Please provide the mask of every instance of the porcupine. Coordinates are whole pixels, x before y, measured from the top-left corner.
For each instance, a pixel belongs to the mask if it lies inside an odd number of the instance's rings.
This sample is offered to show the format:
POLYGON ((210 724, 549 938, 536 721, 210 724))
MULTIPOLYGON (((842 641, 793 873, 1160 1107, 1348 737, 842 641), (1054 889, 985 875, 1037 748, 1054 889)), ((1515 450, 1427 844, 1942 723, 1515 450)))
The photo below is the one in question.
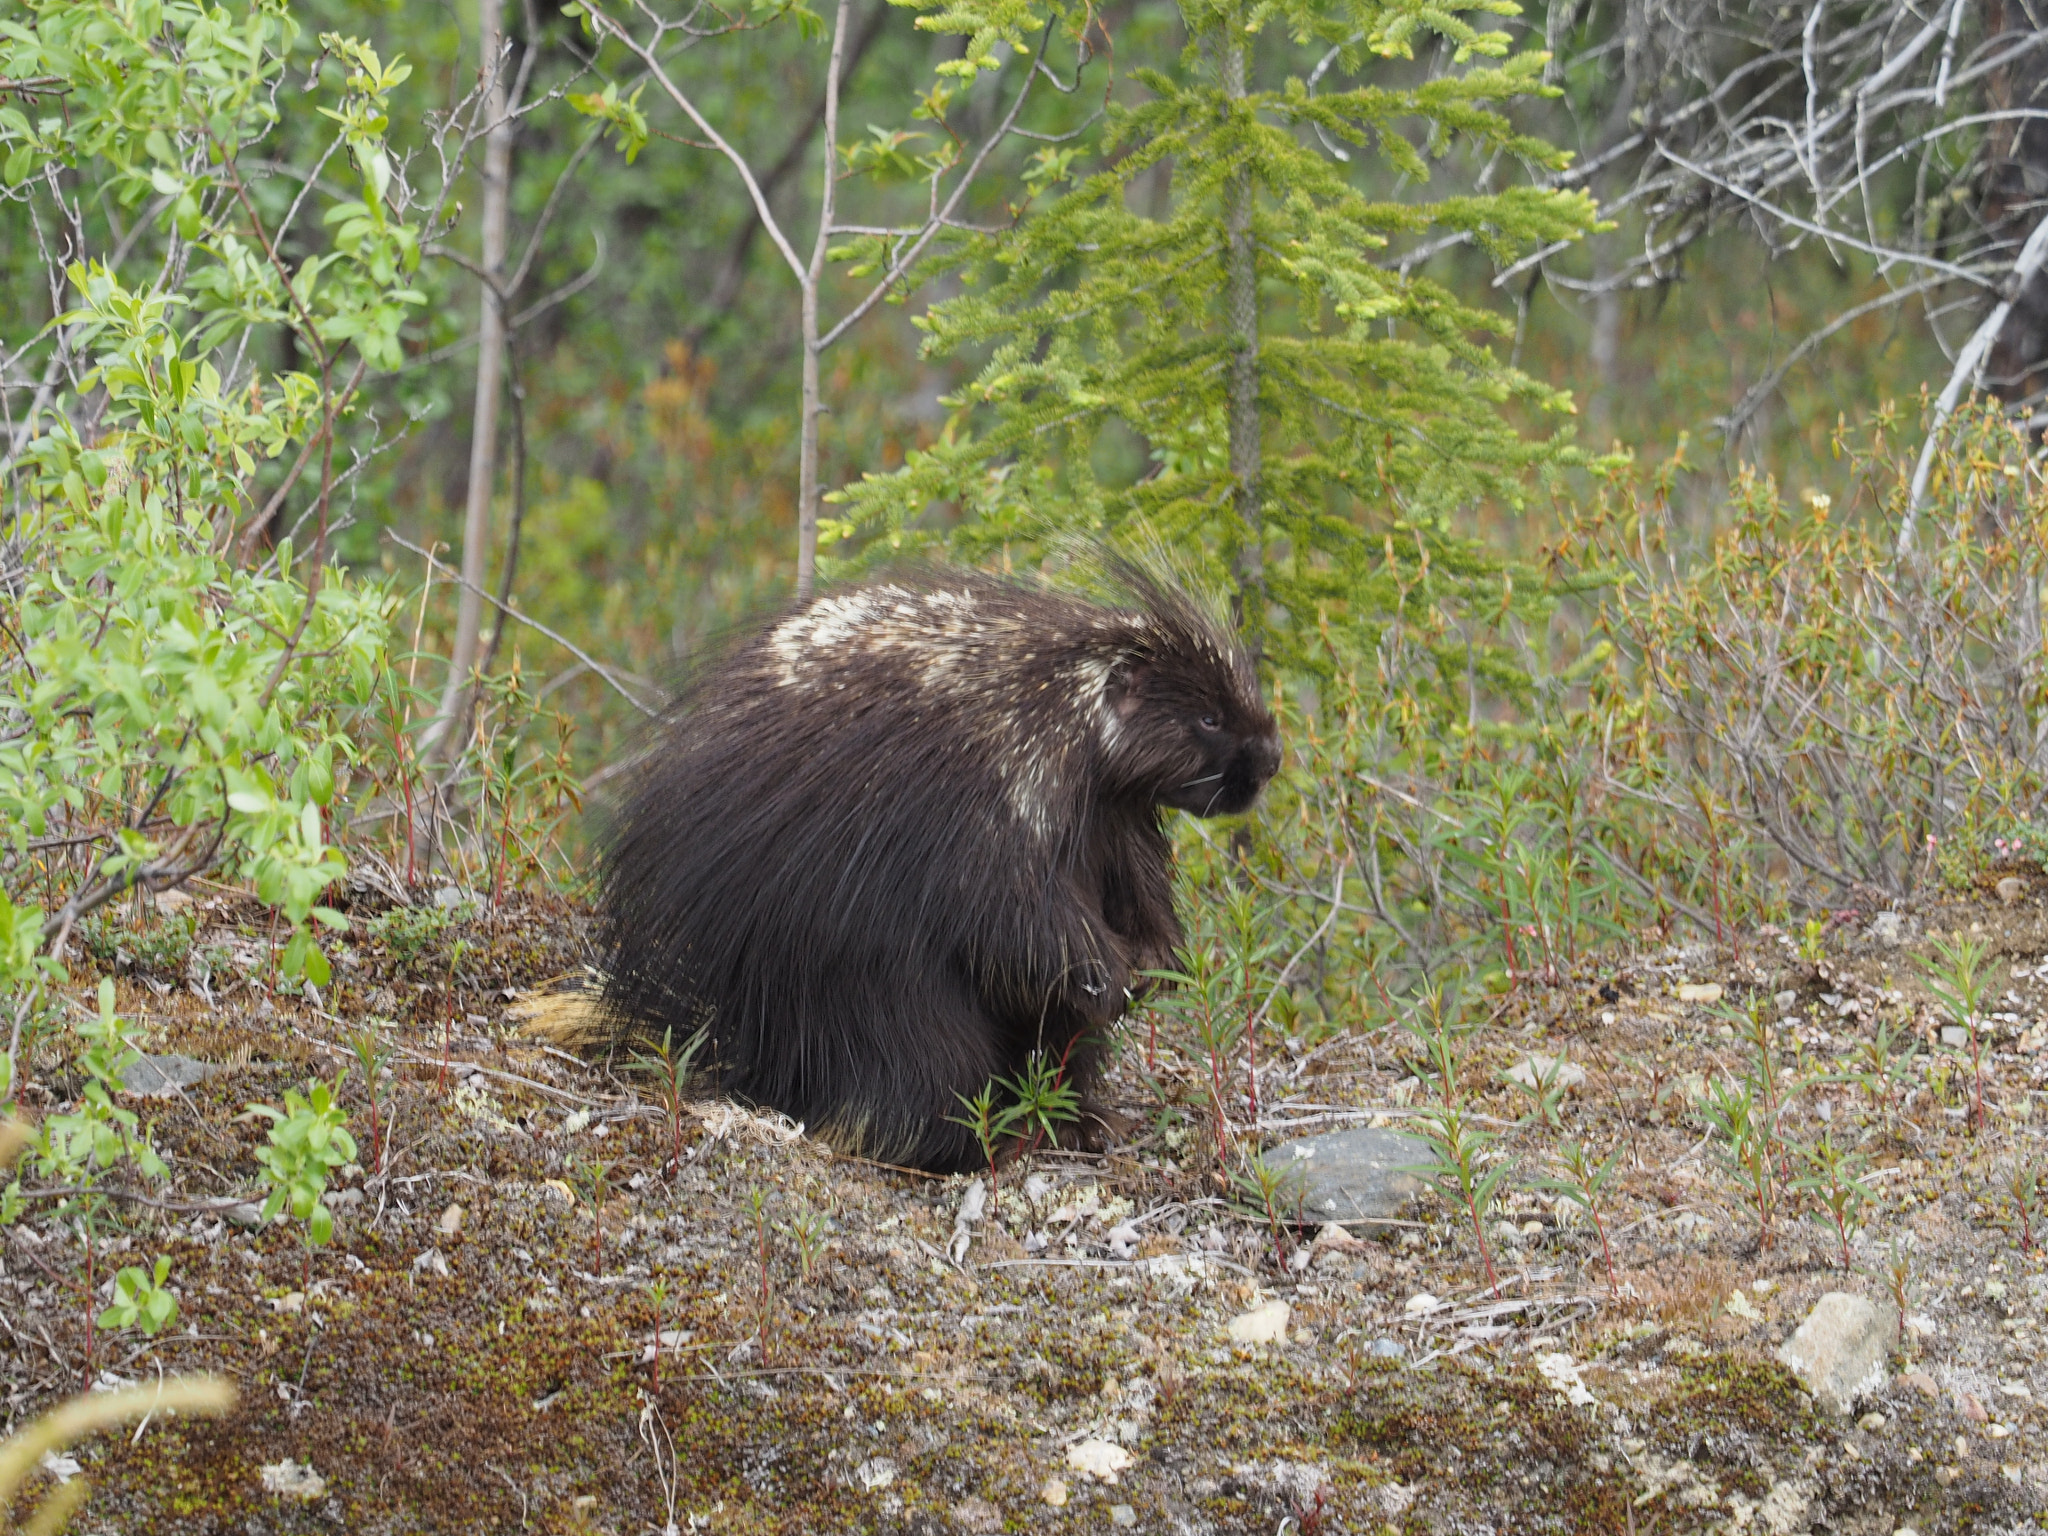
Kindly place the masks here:
POLYGON ((941 1172, 971 1169, 982 1157, 960 1102, 1049 1052, 1093 1116, 1100 1050, 1148 970, 1170 967, 1183 936, 1173 907, 1168 808, 1201 816, 1246 811, 1282 761, 1278 734, 1244 647, 1181 588, 1119 565, 1120 607, 984 576, 934 570, 851 586, 794 605, 701 671, 665 716, 601 834, 600 938, 605 964, 604 1013, 615 1034, 683 1040, 702 1024, 715 1084, 738 1099, 784 1112, 842 1150, 941 1172))

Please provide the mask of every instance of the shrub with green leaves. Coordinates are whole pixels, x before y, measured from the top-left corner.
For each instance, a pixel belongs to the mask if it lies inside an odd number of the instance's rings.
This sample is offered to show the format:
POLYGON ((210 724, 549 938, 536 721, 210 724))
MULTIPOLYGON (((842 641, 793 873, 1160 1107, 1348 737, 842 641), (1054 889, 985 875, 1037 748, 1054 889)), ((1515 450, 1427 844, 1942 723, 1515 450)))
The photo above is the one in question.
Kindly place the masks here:
POLYGON ((307 1249, 324 1245, 332 1238, 333 1218, 323 1199, 332 1173, 356 1160, 357 1146, 346 1127, 347 1115, 337 1101, 339 1078, 333 1088, 322 1082, 310 1082, 304 1095, 287 1089, 283 1109, 267 1104, 249 1104, 246 1114, 272 1121, 266 1146, 257 1153, 262 1176, 271 1189, 260 1210, 266 1222, 286 1213, 303 1224, 307 1249))
POLYGON ((16 375, 40 381, 9 404, 11 436, 0 471, 0 820, 17 866, 55 861, 66 894, 41 920, 40 941, 60 953, 80 918, 137 886, 159 891, 214 870, 247 884, 292 925, 282 960, 287 975, 328 976, 310 923, 341 923, 318 899, 345 868, 324 819, 352 750, 346 727, 377 688, 392 598, 327 567, 347 459, 339 439, 368 374, 399 362, 399 326, 424 297, 411 285, 421 234, 384 138, 387 96, 410 72, 360 42, 330 34, 309 51, 289 10, 272 0, 223 5, 32 0, 0 32, 0 197, 26 208, 28 228, 67 231, 41 258, 64 306, 31 335, 0 335, 16 375), (284 76, 309 72, 325 132, 286 143, 279 117, 284 76))

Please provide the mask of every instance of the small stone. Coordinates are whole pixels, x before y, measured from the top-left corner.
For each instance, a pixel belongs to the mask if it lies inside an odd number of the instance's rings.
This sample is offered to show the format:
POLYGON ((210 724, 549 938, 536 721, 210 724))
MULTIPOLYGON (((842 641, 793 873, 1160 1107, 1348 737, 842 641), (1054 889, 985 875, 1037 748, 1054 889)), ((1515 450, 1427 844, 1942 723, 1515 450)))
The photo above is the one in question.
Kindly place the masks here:
POLYGON ((1999 880, 1994 887, 1995 893, 2000 901, 2006 906, 2014 906, 2024 899, 2028 891, 2027 883, 2019 877, 2009 875, 1999 880))
POLYGON ((429 1248, 418 1254, 412 1262, 412 1271, 416 1274, 427 1274, 443 1278, 449 1277, 450 1271, 447 1260, 438 1248, 429 1248))
POLYGON ((1686 1003, 1711 1004, 1719 1002, 1724 995, 1723 985, 1716 983, 1687 983, 1679 986, 1676 990, 1676 996, 1679 1001, 1686 1003))
POLYGON ((1002 1530, 1003 1518, 1001 1510, 987 1500, 977 1497, 969 1497, 954 1505, 951 1512, 955 1524, 970 1536, 992 1536, 1002 1530))
POLYGON ((1389 1129, 1367 1128, 1284 1142, 1263 1154, 1261 1161, 1283 1179, 1276 1207, 1284 1213, 1298 1211, 1306 1224, 1395 1218, 1406 1203, 1425 1192, 1425 1183, 1412 1169, 1428 1161, 1431 1147, 1426 1140, 1389 1129))
POLYGON ((1438 1309, 1440 1305, 1439 1299, 1428 1292, 1419 1292, 1408 1297, 1404 1305, 1404 1312, 1411 1317, 1417 1317, 1429 1315, 1438 1309))
POLYGON ((1291 1309, 1287 1302, 1275 1300, 1263 1304, 1233 1318, 1228 1325, 1228 1334, 1233 1344, 1252 1345, 1284 1343, 1291 1309))
POLYGON ((1570 1089, 1583 1083, 1587 1076, 1584 1068, 1566 1059, 1532 1052, 1528 1057, 1507 1070, 1508 1079, 1532 1090, 1547 1081, 1555 1089, 1570 1089))
POLYGON ((324 1497, 327 1492, 327 1481, 309 1464, 300 1464, 288 1458, 277 1463, 265 1465, 259 1469, 263 1487, 271 1493, 310 1501, 324 1497))
POLYGON ((244 1202, 221 1209, 220 1213, 230 1224, 247 1229, 256 1229, 264 1225, 264 1220, 261 1205, 254 1202, 244 1202))
POLYGON ((1858 1422, 1858 1428, 1867 1433, 1876 1433, 1881 1431, 1886 1427, 1887 1421, 1882 1413, 1871 1412, 1865 1414, 1858 1422))
POLYGON ((461 1231, 466 1212, 460 1203, 451 1203, 441 1214, 437 1223, 437 1229, 444 1237, 453 1237, 461 1231))
POLYGON ((1824 1407, 1837 1414, 1847 1416, 1856 1400, 1883 1386, 1887 1378, 1886 1358, 1898 1335, 1897 1317, 1862 1296, 1841 1292, 1823 1294, 1803 1323, 1778 1351, 1779 1358, 1824 1407))
POLYGON ((1959 1390, 1953 1394, 1953 1406, 1958 1415, 1974 1423, 1983 1423, 1988 1421, 1988 1413, 1979 1400, 1971 1393, 1959 1390))
POLYGON ((1953 1049, 1962 1049, 1969 1045, 1969 1030, 1963 1025, 1948 1025, 1940 1028, 1940 1040, 1944 1046, 1953 1049))
POLYGON ((123 1091, 142 1097, 169 1098, 219 1072, 221 1068, 185 1055, 173 1053, 159 1056, 143 1055, 128 1065, 121 1073, 123 1091))
POLYGON ((1382 1338, 1372 1341, 1367 1354, 1372 1358, 1399 1360, 1404 1359, 1406 1354, 1405 1346, 1399 1341, 1391 1338, 1382 1338))
POLYGON ((1112 1524, 1120 1528, 1132 1528, 1137 1524, 1137 1515, 1133 1506, 1126 1504, 1116 1504, 1109 1507, 1109 1513, 1112 1524))
POLYGON ((1725 1304, 1725 1310, 1730 1314, 1748 1321, 1760 1321, 1762 1315, 1741 1289, 1736 1289, 1728 1298, 1725 1304))
POLYGON ((480 903, 475 892, 450 884, 436 890, 433 897, 434 906, 444 911, 449 911, 465 905, 475 905, 480 903))
POLYGON ((1117 1484, 1121 1473, 1133 1464, 1132 1454, 1117 1443, 1093 1437, 1067 1447, 1065 1458, 1070 1469, 1106 1484, 1117 1484))
POLYGON ((897 1468, 893 1460, 885 1457, 875 1457, 860 1463, 854 1470, 855 1480, 864 1491, 874 1492, 887 1488, 895 1482, 897 1475, 897 1468))
POLYGON ((1042 1502, 1053 1508, 1062 1508, 1067 1504, 1069 1496, 1068 1487, 1064 1480, 1056 1477, 1047 1480, 1038 1494, 1042 1502))
POLYGON ((1904 1373, 1900 1378, 1901 1384, 1918 1392, 1923 1396, 1931 1400, 1939 1397, 1939 1387, 1930 1375, 1921 1370, 1916 1369, 1904 1373))
POLYGON ((1781 1015, 1790 1015, 1796 1010, 1798 1002, 1798 993, 1794 990, 1787 989, 1774 994, 1774 1004, 1781 1015))
POLYGON ((1813 1500, 1813 1490, 1804 1482, 1786 1478, 1773 1484, 1755 1513, 1762 1530, 1770 1536, 1792 1536, 1809 1528, 1809 1513, 1813 1500))
POLYGON ((1867 938, 1887 948, 1897 948, 1908 938, 1905 915, 1894 911, 1879 913, 1873 919, 1867 931, 1867 938))

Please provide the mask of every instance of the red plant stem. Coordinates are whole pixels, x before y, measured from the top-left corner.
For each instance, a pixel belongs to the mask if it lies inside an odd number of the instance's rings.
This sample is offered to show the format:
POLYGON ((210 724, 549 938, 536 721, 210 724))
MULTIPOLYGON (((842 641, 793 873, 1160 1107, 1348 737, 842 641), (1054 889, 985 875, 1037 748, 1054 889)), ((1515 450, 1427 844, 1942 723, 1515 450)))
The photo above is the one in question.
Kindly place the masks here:
POLYGON ((509 859, 511 780, 509 772, 502 799, 501 830, 498 863, 494 885, 492 904, 494 911, 501 905, 507 863, 509 859))
POLYGON ((1980 1132, 1984 1127, 1986 1119, 1982 1094, 1981 1039, 1973 1014, 1970 1033, 1973 1067, 1973 1129, 1980 1132))
POLYGON ((416 882, 416 821, 412 777, 408 767, 410 744, 404 735, 402 722, 394 706, 392 713, 394 748, 405 810, 406 866, 406 884, 409 890, 416 882))
POLYGON ((758 1308, 763 1364, 768 1363, 771 1355, 770 1322, 770 1285, 768 1243, 764 1215, 757 1215, 760 1274, 760 1287, 758 1308))
POLYGON ((92 1367, 95 1350, 95 1333, 96 1319, 94 1305, 96 1291, 95 1268, 95 1251, 93 1247, 89 1222, 81 1223, 87 1257, 85 1303, 86 1344, 84 1365, 83 1390, 90 1390, 93 1377, 92 1367))
POLYGON ((1493 1295, 1498 1296, 1499 1286, 1494 1266, 1484 1234, 1483 1222, 1474 1197, 1468 1194, 1467 1201, 1481 1253, 1490 1291, 1493 1295))
POLYGON ((1596 1211, 1589 1207, 1589 1212, 1592 1216, 1602 1245, 1604 1263, 1608 1278, 1611 1294, 1618 1294, 1618 1288, 1608 1236, 1603 1222, 1596 1211))

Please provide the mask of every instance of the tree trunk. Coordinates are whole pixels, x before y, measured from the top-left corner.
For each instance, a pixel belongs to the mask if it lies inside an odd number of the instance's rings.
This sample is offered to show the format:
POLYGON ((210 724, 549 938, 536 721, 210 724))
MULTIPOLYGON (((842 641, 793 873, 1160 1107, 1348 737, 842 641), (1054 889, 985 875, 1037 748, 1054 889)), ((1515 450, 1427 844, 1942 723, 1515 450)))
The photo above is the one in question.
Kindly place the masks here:
MULTIPOLYGON (((2025 118, 1994 121, 1987 130, 1985 181, 1981 212, 1986 225, 2017 253, 2041 218, 2042 195, 2048 192, 2048 121, 2025 118)), ((2035 276, 2011 296, 2013 306, 1993 345, 1984 372, 1984 382, 2006 402, 2024 401, 2048 388, 2048 273, 2035 276)), ((2036 46, 1990 73, 1987 92, 1991 109, 2003 112, 2048 111, 2048 46, 2036 46)), ((1985 20, 1995 48, 2007 48, 2037 36, 2043 29, 2027 0, 1993 0, 1985 20)))
MULTIPOLYGON (((1232 352, 1228 380, 1228 438, 1235 507, 1241 524, 1240 543, 1234 564, 1237 583, 1234 617, 1257 655, 1264 616, 1262 445, 1259 406, 1259 322, 1256 250, 1252 226, 1254 190, 1248 165, 1232 170, 1226 183, 1224 208, 1227 323, 1232 352)), ((1234 102, 1246 98, 1247 47, 1235 24, 1225 20, 1220 29, 1218 45, 1220 80, 1225 96, 1234 102)))
POLYGON ((823 122, 824 138, 819 217, 815 240, 803 284, 801 314, 803 349, 802 359, 797 590, 799 598, 808 598, 814 589, 820 501, 819 467, 820 393, 820 292, 835 211, 837 118, 850 0, 839 0, 825 90, 823 122))
POLYGON ((452 760, 462 752, 468 722, 482 616, 482 593, 487 584, 491 505, 496 473, 498 418, 506 340, 505 315, 500 291, 506 256, 512 128, 509 116, 502 0, 478 0, 480 50, 485 92, 482 113, 487 126, 482 167, 479 344, 460 571, 462 578, 455 631, 442 703, 421 755, 452 760))

